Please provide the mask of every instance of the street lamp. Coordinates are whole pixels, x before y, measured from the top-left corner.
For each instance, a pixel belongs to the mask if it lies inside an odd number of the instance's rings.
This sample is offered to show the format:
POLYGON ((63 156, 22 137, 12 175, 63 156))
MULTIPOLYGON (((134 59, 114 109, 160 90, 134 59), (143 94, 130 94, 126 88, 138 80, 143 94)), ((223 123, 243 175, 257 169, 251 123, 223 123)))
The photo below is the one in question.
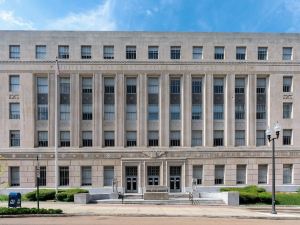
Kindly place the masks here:
POLYGON ((279 137, 280 132, 281 128, 278 122, 276 122, 276 124, 274 126, 273 131, 275 131, 276 137, 273 137, 272 139, 272 131, 269 127, 266 131, 266 135, 268 139, 269 142, 273 141, 272 142, 272 212, 270 213, 275 214, 277 214, 275 207, 275 139, 278 139, 279 137))

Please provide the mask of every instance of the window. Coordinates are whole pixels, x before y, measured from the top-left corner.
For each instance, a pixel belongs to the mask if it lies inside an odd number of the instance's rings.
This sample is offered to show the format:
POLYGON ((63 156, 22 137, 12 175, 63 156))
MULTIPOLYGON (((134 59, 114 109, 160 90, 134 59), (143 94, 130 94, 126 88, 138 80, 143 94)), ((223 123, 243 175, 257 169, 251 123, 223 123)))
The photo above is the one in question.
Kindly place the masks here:
POLYGON ((193 179, 196 183, 196 185, 201 185, 202 183, 203 166, 201 165, 194 165, 193 168, 193 179))
POLYGON ((128 104, 126 107, 126 120, 136 120, 137 118, 137 109, 136 104, 128 104))
POLYGON ((104 171, 103 169, 104 173, 103 175, 104 179, 104 186, 111 186, 113 185, 114 175, 114 166, 104 166, 104 171))
POLYGON ((148 107, 148 120, 158 120, 159 118, 159 108, 157 104, 149 104, 148 107))
POLYGON ((136 59, 136 46, 126 46, 126 59, 136 59))
POLYGON ((70 78, 68 77, 61 77, 60 80, 60 120, 70 120, 70 78))
POLYGON ((12 59, 20 59, 20 45, 10 45, 9 48, 9 58, 12 59))
POLYGON ((179 46, 171 46, 170 49, 170 58, 173 59, 180 59, 181 57, 181 47, 179 46))
POLYGON ((283 184, 292 184, 292 180, 293 166, 292 164, 283 164, 283 184))
POLYGON ((91 82, 93 82, 91 77, 83 77, 82 80, 82 92, 85 93, 92 93, 92 89, 93 83, 91 82))
POLYGON ((235 94, 244 94, 245 92, 245 78, 236 78, 235 81, 235 94))
POLYGON ((287 103, 283 103, 283 118, 286 119, 291 119, 292 117, 292 107, 293 103, 289 102, 285 102, 287 103))
POLYGON ((41 147, 47 147, 48 145, 48 132, 46 131, 38 131, 38 146, 41 147))
POLYGON ((202 118, 202 105, 200 104, 193 104, 192 107, 192 120, 201 120, 202 118))
POLYGON ((103 49, 103 58, 106 59, 114 59, 114 46, 104 46, 103 49))
POLYGON ((10 133, 10 146, 13 147, 19 147, 20 145, 20 131, 18 130, 11 130, 10 133))
POLYGON ((180 142, 181 136, 180 138, 181 134, 180 131, 171 131, 170 134, 170 146, 172 147, 176 146, 180 146, 180 142))
POLYGON ((214 94, 223 94, 224 92, 224 79, 222 78, 214 78, 214 94))
POLYGON ((19 75, 10 75, 9 78, 9 91, 14 93, 18 93, 19 92, 20 82, 19 75))
POLYGON ((202 131, 200 130, 192 130, 192 138, 191 142, 192 146, 202 146, 202 131))
POLYGON ((257 92, 256 90, 257 95, 256 112, 256 119, 266 119, 266 78, 257 78, 257 92))
POLYGON ((246 184, 246 165, 237 165, 236 172, 236 184, 246 184))
POLYGON ((48 120, 48 78, 46 77, 37 77, 37 119, 40 120, 48 120))
POLYGON ((214 146, 222 146, 224 145, 223 140, 224 133, 223 130, 215 130, 213 133, 213 138, 214 144, 213 142, 214 146))
POLYGON ((283 92, 291 92, 292 90, 292 77, 290 76, 286 76, 284 77, 283 78, 283 92))
POLYGON ((239 60, 245 60, 246 58, 246 47, 236 47, 236 59, 239 60))
POLYGON ((158 59, 158 46, 148 46, 148 59, 158 59))
POLYGON ((219 60, 223 60, 224 58, 224 47, 215 47, 215 50, 214 59, 219 60))
POLYGON ((192 94, 201 94, 202 92, 202 79, 194 78, 192 80, 192 94))
POLYGON ((255 93, 260 94, 265 94, 266 92, 266 78, 257 78, 257 92, 255 93))
POLYGON ((137 138, 136 131, 127 131, 126 135, 127 143, 127 147, 129 147, 136 146, 137 144, 137 138))
POLYGON ((39 169, 40 167, 39 171, 40 169, 39 175, 40 173, 39 182, 39 186, 46 186, 47 184, 47 179, 45 178, 47 178, 46 174, 47 176, 46 170, 46 166, 40 166, 39 169))
POLYGON ((70 120, 70 105, 68 104, 60 104, 60 120, 62 120, 66 121, 70 120))
POLYGON ((60 131, 60 146, 63 147, 69 147, 70 145, 70 131, 60 131))
POLYGON ((148 78, 148 93, 151 94, 158 94, 159 92, 159 79, 155 77, 152 77, 148 78))
POLYGON ((85 120, 91 120, 93 119, 93 115, 92 110, 93 112, 92 101, 92 95, 93 81, 91 77, 83 77, 82 80, 82 119, 85 120))
POLYGON ((223 120, 223 116, 224 112, 223 104, 214 104, 214 108, 213 106, 214 112, 214 120, 223 120))
POLYGON ((241 119, 245 119, 245 109, 244 104, 236 104, 235 107, 235 119, 237 120, 241 119))
POLYGON ((193 59, 202 59, 203 55, 203 50, 202 46, 193 46, 193 59))
POLYGON ((83 46, 81 46, 81 59, 91 59, 91 46, 85 45, 83 46))
POLYGON ((104 93, 107 94, 114 94, 114 78, 104 78, 104 93))
POLYGON ((114 131, 104 131, 104 145, 105 147, 112 146, 110 147, 115 146, 115 144, 114 131))
POLYGON ((292 60, 292 47, 283 47, 282 60, 292 60))
POLYGON ((170 92, 173 94, 180 94, 180 79, 171 79, 170 86, 170 92))
POLYGON ((158 120, 159 118, 159 78, 155 77, 149 77, 148 80, 148 120, 158 120))
POLYGON ((215 184, 217 185, 224 184, 224 170, 225 166, 223 165, 215 165, 215 184))
POLYGON ((69 184, 69 167, 67 166, 60 166, 59 169, 59 185, 62 186, 68 186, 69 184))
POLYGON ((266 141, 265 130, 257 130, 256 133, 256 146, 262 146, 266 145, 266 141))
POLYGON ((292 143, 292 130, 290 129, 283 129, 283 145, 291 145, 292 143))
POLYGON ((115 116, 114 104, 105 104, 104 107, 104 120, 113 121, 115 118, 114 114, 115 116))
POLYGON ((92 131, 83 131, 82 134, 82 146, 84 147, 88 147, 93 145, 92 138, 92 131))
POLYGON ((245 146, 245 130, 236 130, 235 133, 235 146, 245 146))
POLYGON ((81 169, 81 186, 88 186, 92 185, 92 167, 90 166, 82 166, 81 169))
POLYGON ((266 47, 258 47, 258 60, 267 60, 268 54, 268 48, 266 47))
POLYGON ((257 104, 257 108, 256 119, 266 119, 266 105, 264 104, 257 104))
POLYGON ((58 58, 61 59, 69 59, 69 46, 65 45, 61 45, 59 46, 58 47, 58 58))
POLYGON ((110 121, 114 120, 115 114, 114 110, 115 104, 115 96, 114 91, 115 93, 114 82, 115 82, 114 78, 110 78, 106 77, 108 78, 104 78, 104 120, 110 120, 110 121))
POLYGON ((172 120, 180 120, 180 104, 174 104, 170 105, 170 115, 171 113, 170 118, 172 120))
POLYGON ((20 103, 10 103, 9 106, 9 119, 20 119, 20 103))
POLYGON ((20 186, 20 174, 19 167, 10 167, 10 186, 20 186))
POLYGON ((92 104, 82 104, 82 120, 92 120, 92 104))
POLYGON ((36 59, 45 59, 46 57, 46 45, 36 45, 36 59))
POLYGON ((157 131, 148 131, 148 146, 159 146, 159 132, 157 131))
POLYGON ((264 164, 262 165, 258 165, 258 184, 267 184, 268 182, 268 165, 264 165, 264 164))
POLYGON ((136 78, 127 78, 126 81, 126 86, 127 94, 136 94, 136 78))

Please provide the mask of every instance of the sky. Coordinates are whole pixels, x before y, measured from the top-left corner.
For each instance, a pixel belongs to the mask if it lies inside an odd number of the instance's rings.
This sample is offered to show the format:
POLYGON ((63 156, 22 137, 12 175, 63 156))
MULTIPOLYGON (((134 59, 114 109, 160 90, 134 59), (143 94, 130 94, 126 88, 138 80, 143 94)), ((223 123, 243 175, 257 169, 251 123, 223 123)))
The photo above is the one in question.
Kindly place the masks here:
POLYGON ((84 30, 107 31, 175 31, 208 32, 300 32, 300 0, 0 0, 0 30, 84 30))

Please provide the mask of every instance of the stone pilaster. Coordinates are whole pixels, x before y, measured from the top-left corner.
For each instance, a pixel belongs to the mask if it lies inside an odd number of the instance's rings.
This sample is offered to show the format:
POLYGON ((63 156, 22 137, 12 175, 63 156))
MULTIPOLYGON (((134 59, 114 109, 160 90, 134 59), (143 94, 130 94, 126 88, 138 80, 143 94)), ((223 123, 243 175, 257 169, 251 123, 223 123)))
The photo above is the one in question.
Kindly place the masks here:
POLYGON ((170 103, 169 80, 169 74, 163 74, 161 75, 160 84, 160 117, 159 115, 160 123, 160 134, 159 138, 160 142, 160 146, 164 147, 168 147, 169 145, 169 134, 170 130, 169 125, 169 107, 170 103))
POLYGON ((116 77, 116 124, 116 133, 115 131, 116 137, 116 146, 123 147, 124 145, 124 141, 126 133, 124 128, 125 126, 125 118, 124 105, 126 100, 125 99, 124 81, 125 82, 124 74, 117 74, 116 77))
POLYGON ((224 107, 225 111, 225 127, 224 132, 225 142, 225 146, 229 146, 230 147, 234 146, 235 142, 235 101, 234 97, 235 91, 234 93, 235 87, 235 76, 232 74, 228 74, 226 77, 226 91, 224 97, 225 103, 224 107))
POLYGON ((203 90, 204 96, 203 112, 204 131, 203 135, 204 145, 209 147, 213 146, 213 75, 211 74, 206 74, 205 79, 204 92, 203 90))
POLYGON ((70 120, 73 121, 79 121, 75 123, 71 123, 71 129, 70 133, 71 141, 71 146, 78 147, 80 146, 80 129, 81 131, 80 124, 81 118, 80 114, 81 110, 81 96, 80 77, 79 73, 75 73, 70 75, 70 83, 71 81, 70 88, 71 88, 70 93, 70 120))
POLYGON ((182 128, 181 128, 183 132, 181 132, 183 142, 183 146, 190 147, 191 145, 191 132, 192 134, 191 125, 191 121, 192 103, 192 99, 191 74, 187 73, 183 75, 182 80, 182 98, 181 96, 182 102, 181 106, 182 116, 182 121, 181 119, 182 124, 182 128))
POLYGON ((247 135, 248 139, 247 141, 249 146, 255 146, 256 144, 256 75, 254 74, 249 74, 248 79, 247 98, 247 135))

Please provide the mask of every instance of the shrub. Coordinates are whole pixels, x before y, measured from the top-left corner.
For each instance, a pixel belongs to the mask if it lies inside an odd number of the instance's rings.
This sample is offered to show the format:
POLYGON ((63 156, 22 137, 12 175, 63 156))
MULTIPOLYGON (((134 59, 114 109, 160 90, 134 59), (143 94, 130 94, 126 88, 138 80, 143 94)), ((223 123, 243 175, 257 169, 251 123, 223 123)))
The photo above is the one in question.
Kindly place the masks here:
POLYGON ((88 193, 88 190, 82 189, 67 189, 63 191, 62 191, 57 194, 57 198, 59 201, 70 202, 74 201, 74 194, 83 193, 88 193))
MULTIPOLYGON (((39 200, 41 201, 54 200, 55 198, 55 194, 56 194, 55 190, 51 189, 40 189, 39 192, 39 200)), ((33 192, 27 192, 29 193, 25 194, 25 198, 29 200, 30 201, 35 201, 37 200, 36 195, 36 191, 31 191, 33 192)))
POLYGON ((8 201, 8 195, 0 195, 0 201, 8 201))
POLYGON ((46 209, 42 208, 38 210, 37 208, 12 208, 0 207, 0 215, 8 215, 25 214, 62 214, 63 211, 60 209, 46 209))
POLYGON ((278 201, 278 204, 283 205, 300 205, 300 193, 296 192, 298 193, 277 193, 276 196, 276 204, 278 201))
POLYGON ((258 201, 257 203, 272 204, 272 194, 268 192, 260 192, 262 193, 258 193, 258 201))

